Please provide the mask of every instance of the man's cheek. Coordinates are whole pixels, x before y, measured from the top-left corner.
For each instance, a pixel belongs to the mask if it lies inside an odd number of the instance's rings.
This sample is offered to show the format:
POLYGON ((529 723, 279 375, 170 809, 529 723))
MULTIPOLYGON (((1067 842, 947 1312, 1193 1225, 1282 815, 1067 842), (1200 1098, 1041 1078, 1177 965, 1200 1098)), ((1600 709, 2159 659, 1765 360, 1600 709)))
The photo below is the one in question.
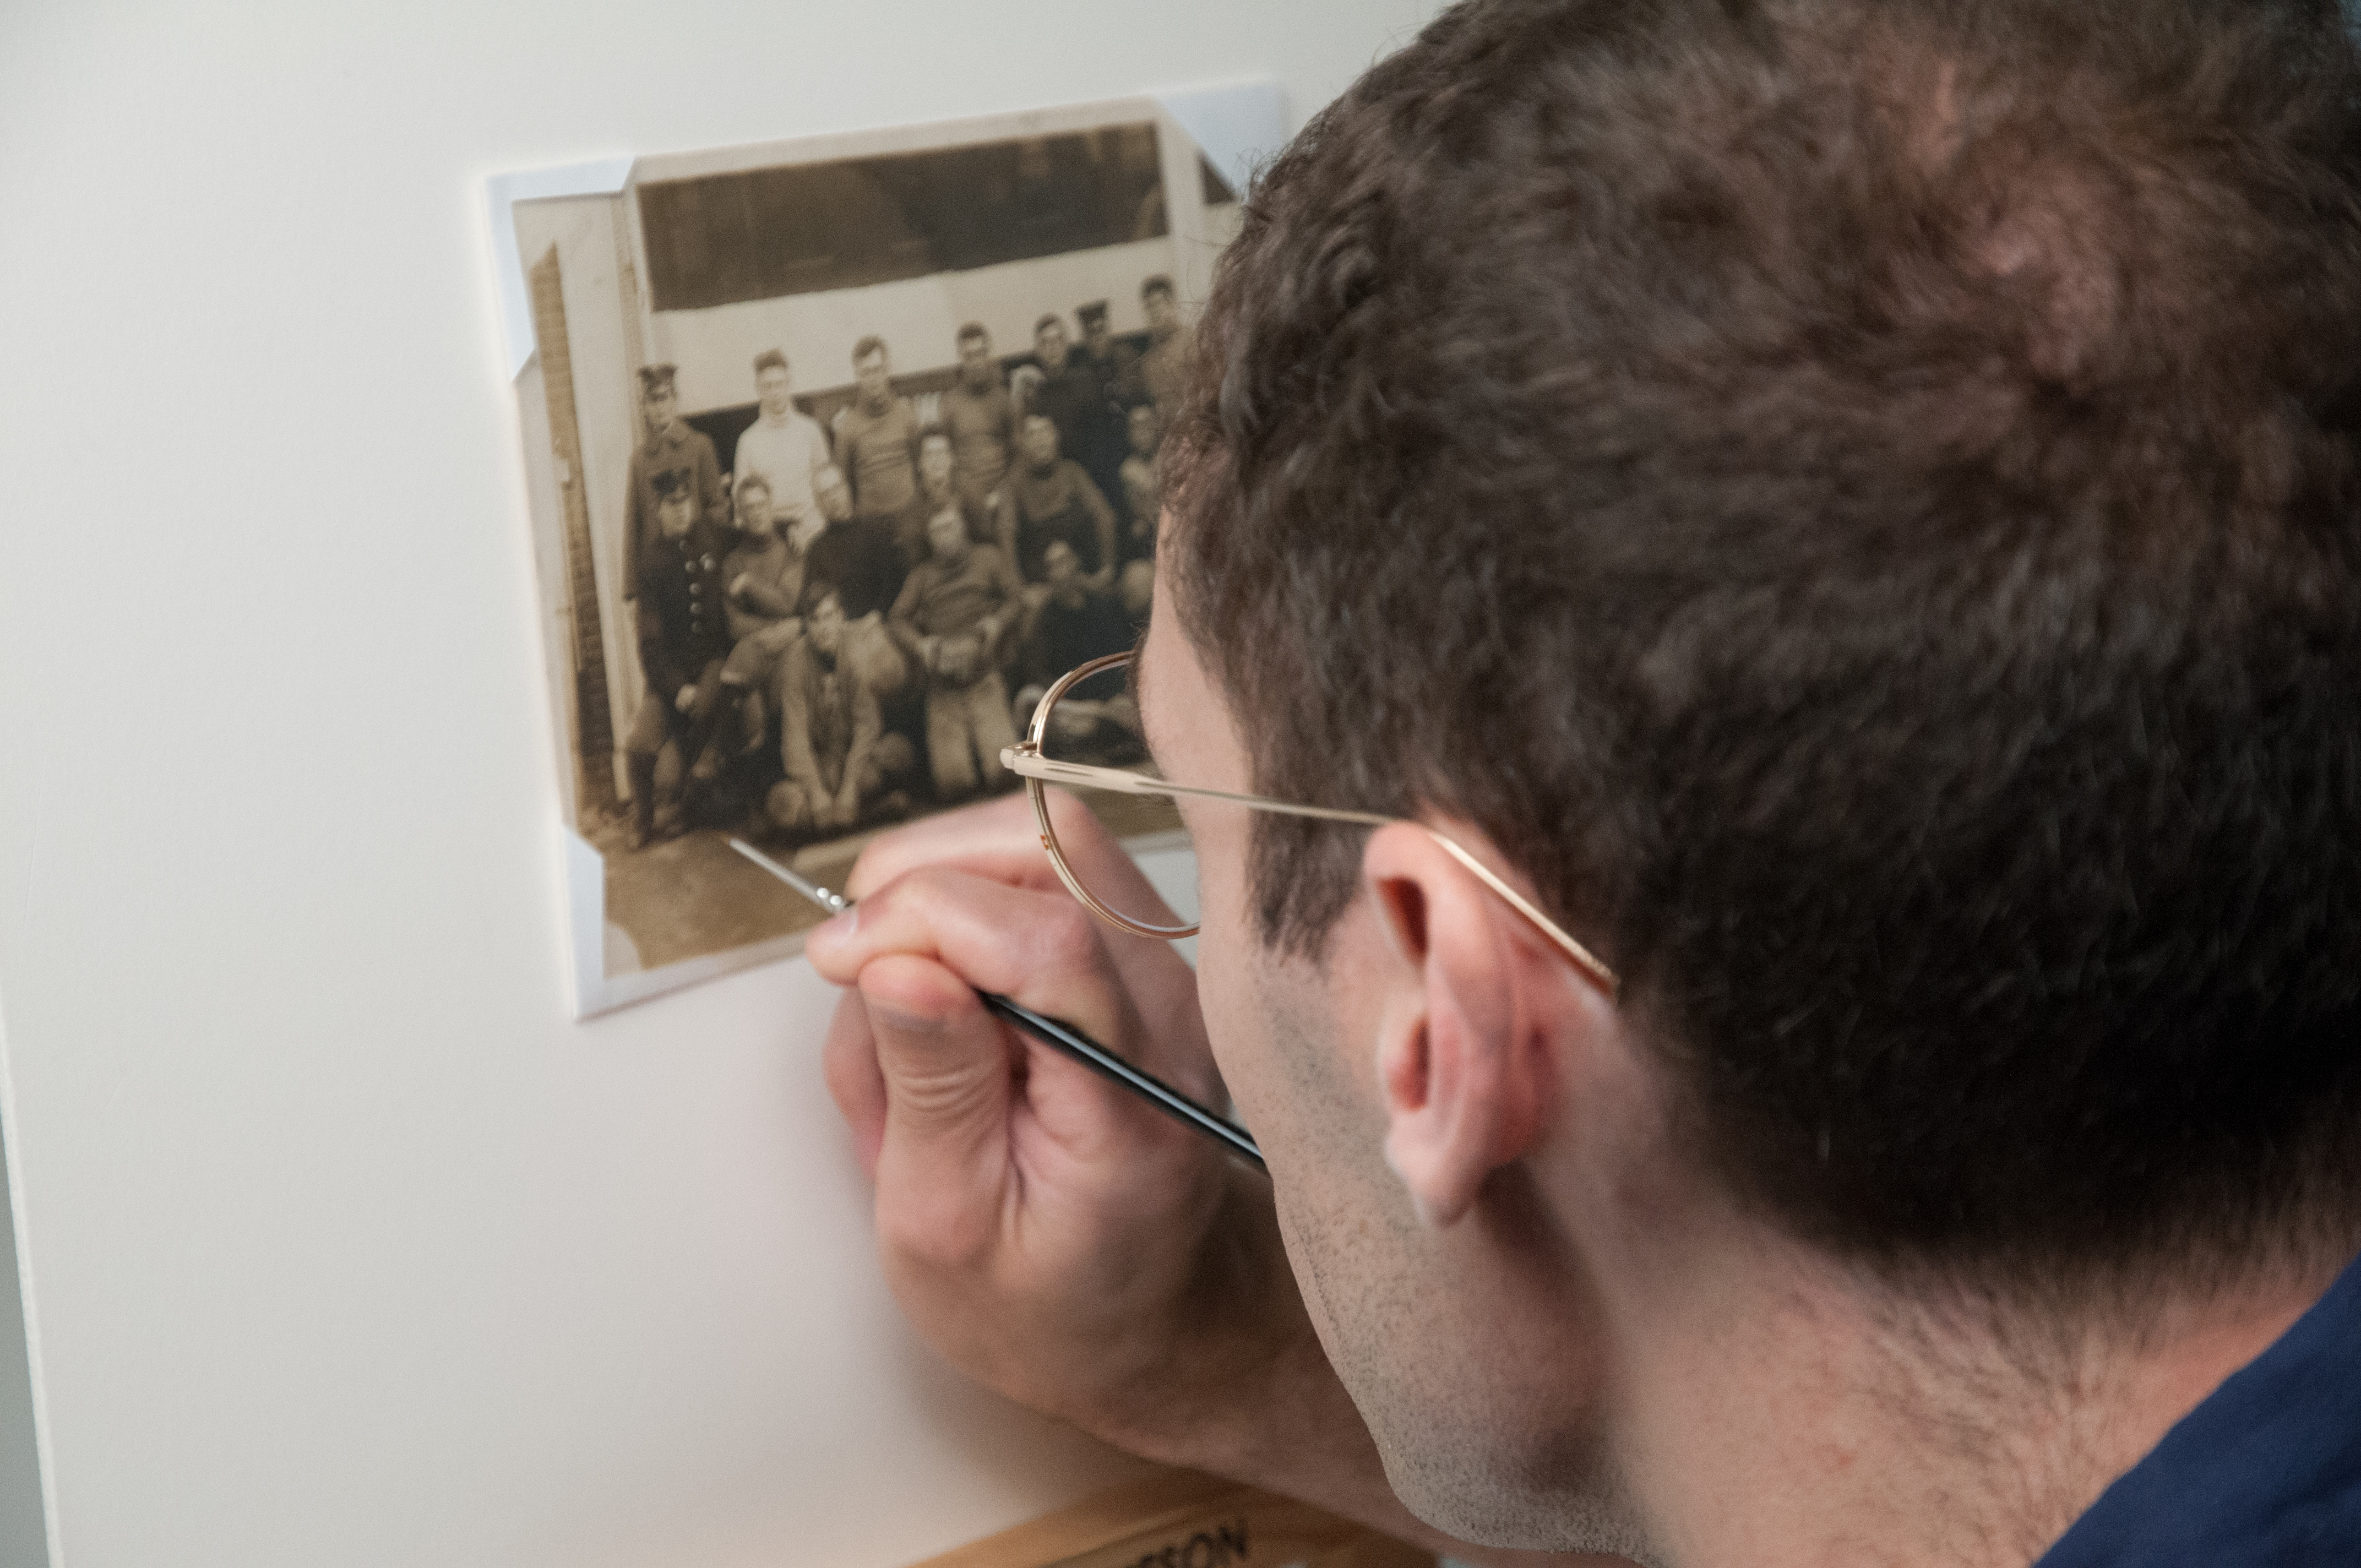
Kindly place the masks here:
POLYGON ((1231 1092, 1243 1111, 1248 1101, 1245 1080, 1252 1074, 1250 1017, 1251 1008, 1241 1004, 1244 987, 1236 983, 1233 958, 1210 924, 1201 929, 1196 954, 1196 981, 1200 1008, 1215 1063, 1231 1092))

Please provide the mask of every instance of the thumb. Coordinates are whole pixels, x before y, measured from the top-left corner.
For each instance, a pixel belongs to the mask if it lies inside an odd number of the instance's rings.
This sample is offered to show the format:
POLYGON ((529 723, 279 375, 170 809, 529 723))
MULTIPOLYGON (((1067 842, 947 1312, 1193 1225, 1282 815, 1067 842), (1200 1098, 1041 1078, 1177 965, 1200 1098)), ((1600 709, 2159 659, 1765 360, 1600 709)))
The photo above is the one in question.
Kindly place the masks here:
POLYGON ((895 1242, 945 1260, 991 1241, 1009 1162, 1010 1106, 1017 1061, 1003 1026, 982 1004, 972 988, 939 962, 911 955, 881 958, 865 966, 859 979, 885 1093, 885 1123, 877 1165, 880 1218, 897 1217, 895 1242))

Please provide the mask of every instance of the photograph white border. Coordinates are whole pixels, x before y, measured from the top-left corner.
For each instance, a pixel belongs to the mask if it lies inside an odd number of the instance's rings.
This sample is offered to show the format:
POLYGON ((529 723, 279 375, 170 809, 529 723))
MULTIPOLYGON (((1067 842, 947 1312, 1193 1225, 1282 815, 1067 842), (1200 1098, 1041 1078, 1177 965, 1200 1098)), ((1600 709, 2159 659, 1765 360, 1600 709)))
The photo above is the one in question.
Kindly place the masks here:
MULTIPOLYGON (((519 398, 521 447, 525 454, 528 514, 537 511, 556 487, 554 453, 528 437, 538 421, 523 409, 522 379, 538 358, 527 274, 518 238, 515 208, 522 202, 624 194, 642 181, 676 180, 773 166, 934 149, 1022 137, 1051 136, 1127 119, 1158 121, 1168 226, 1176 245, 1175 281, 1184 301, 1202 301, 1224 236, 1213 233, 1199 193, 1194 151, 1239 193, 1286 139, 1284 101, 1276 83, 1254 80, 1178 88, 1149 94, 946 121, 847 131, 726 148, 610 159, 489 177, 485 187, 506 376, 519 398)), ((551 733, 555 786, 571 1010, 579 1020, 802 951, 800 932, 611 977, 607 971, 606 863, 599 850, 575 830, 566 726, 554 718, 551 733)), ((547 662, 542 689, 555 690, 559 653, 540 614, 536 639, 547 662)), ((644 257, 636 204, 625 204, 633 249, 644 257)), ((542 521, 530 514, 539 598, 542 521)))

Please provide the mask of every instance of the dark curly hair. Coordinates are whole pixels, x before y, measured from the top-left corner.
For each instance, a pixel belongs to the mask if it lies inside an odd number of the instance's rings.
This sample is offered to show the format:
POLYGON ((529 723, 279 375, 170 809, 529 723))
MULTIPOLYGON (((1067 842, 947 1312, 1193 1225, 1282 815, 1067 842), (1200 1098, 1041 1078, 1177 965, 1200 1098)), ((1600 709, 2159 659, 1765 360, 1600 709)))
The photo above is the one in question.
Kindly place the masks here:
MULTIPOLYGON (((2241 1267, 2361 1242, 2361 67, 2335 5, 2194 0, 1477 0, 1449 11, 1319 116, 1256 183, 1209 302, 1173 469, 1176 604, 1250 738, 1260 789, 1292 799, 1470 819, 1625 979, 1625 1005, 1665 1062, 1695 1146, 1744 1202, 1857 1261, 2025 1285, 2132 1278, 2161 1258, 2241 1267)), ((1266 941, 1314 957, 1357 883, 1358 842, 1330 826, 1261 818, 1253 883, 1266 941)))

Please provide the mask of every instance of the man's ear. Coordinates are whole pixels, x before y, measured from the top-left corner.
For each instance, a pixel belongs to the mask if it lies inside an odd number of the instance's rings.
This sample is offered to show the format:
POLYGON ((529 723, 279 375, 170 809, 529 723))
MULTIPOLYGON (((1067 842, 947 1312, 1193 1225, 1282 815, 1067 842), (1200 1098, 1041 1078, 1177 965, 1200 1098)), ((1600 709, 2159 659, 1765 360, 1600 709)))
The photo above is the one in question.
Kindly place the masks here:
POLYGON ((1377 1051, 1379 1089, 1388 1114, 1386 1155, 1424 1223, 1447 1227, 1467 1211, 1490 1171, 1521 1157, 1533 1145, 1543 1124, 1554 1080, 1544 1006, 1558 992, 1551 961, 1525 938, 1523 921, 1420 827, 1397 822, 1373 833, 1364 854, 1363 874, 1393 946, 1377 1051))

